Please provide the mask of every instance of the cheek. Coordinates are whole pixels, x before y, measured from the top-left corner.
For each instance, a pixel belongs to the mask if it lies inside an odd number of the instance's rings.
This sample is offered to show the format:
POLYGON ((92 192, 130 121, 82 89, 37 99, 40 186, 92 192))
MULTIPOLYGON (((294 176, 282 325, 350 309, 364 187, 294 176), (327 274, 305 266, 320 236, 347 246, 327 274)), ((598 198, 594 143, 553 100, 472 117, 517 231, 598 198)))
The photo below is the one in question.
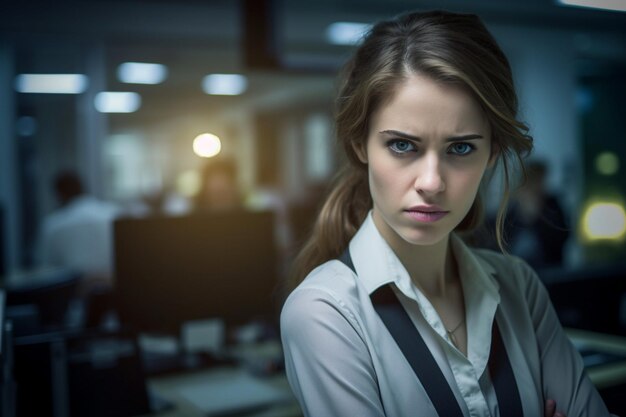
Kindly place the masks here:
POLYGON ((468 174, 462 176, 461 182, 463 186, 464 187, 470 189, 474 189, 478 188, 478 184, 479 185, 482 178, 482 171, 480 172, 474 172, 466 173, 468 174))
POLYGON ((386 196, 390 196, 398 191, 399 183, 399 174, 397 170, 392 167, 387 165, 381 161, 373 161, 370 158, 369 171, 369 180, 372 197, 378 204, 385 203, 381 201, 386 196))
POLYGON ((372 168, 371 163, 369 166, 369 186, 371 195, 375 205, 379 205, 384 196, 385 190, 388 190, 387 181, 385 175, 379 170, 372 168))
POLYGON ((468 205, 471 205, 475 199, 483 177, 484 170, 478 170, 480 171, 467 172, 462 175, 458 176, 458 181, 455 182, 455 191, 458 196, 463 196, 466 201, 467 199, 468 205))

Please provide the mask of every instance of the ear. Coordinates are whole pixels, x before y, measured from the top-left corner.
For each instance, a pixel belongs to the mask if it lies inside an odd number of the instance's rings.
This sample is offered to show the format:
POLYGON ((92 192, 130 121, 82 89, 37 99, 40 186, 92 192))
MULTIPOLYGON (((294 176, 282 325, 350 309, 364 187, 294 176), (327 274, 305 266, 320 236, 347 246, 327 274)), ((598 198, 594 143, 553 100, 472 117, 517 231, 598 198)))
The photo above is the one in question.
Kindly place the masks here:
POLYGON ((365 144, 362 142, 352 142, 352 147, 357 157, 363 164, 367 164, 368 163, 367 152, 365 144))

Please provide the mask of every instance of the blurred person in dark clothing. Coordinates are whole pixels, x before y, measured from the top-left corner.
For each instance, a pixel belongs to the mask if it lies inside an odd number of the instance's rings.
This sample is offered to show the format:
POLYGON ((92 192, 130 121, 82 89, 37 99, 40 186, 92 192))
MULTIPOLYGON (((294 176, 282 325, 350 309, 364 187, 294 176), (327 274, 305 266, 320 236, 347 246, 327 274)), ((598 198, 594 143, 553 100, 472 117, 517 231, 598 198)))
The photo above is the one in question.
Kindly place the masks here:
POLYGON ((237 168, 234 160, 226 157, 218 157, 208 161, 201 171, 201 187, 196 197, 194 207, 196 211, 240 209, 243 205, 243 198, 239 188, 238 181, 237 168))
POLYGON ((546 163, 538 160, 526 162, 526 179, 522 186, 515 192, 505 223, 505 236, 509 244, 509 249, 512 254, 522 257, 534 268, 540 268, 561 266, 563 262, 563 250, 570 233, 564 213, 557 197, 548 192, 546 188, 546 179, 548 171, 546 163))

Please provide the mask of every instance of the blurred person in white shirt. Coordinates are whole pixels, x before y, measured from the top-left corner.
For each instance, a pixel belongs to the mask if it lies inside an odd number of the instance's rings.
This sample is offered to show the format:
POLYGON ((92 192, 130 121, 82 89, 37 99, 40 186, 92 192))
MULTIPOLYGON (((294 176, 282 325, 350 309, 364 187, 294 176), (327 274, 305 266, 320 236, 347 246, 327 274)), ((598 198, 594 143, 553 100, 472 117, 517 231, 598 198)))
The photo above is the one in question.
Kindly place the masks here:
POLYGON ((40 231, 37 252, 38 263, 42 266, 62 267, 80 273, 82 277, 81 292, 88 292, 96 288, 110 288, 113 280, 113 222, 120 214, 120 210, 115 204, 103 201, 85 193, 81 180, 74 171, 62 171, 55 178, 53 184, 60 207, 44 218, 40 231))

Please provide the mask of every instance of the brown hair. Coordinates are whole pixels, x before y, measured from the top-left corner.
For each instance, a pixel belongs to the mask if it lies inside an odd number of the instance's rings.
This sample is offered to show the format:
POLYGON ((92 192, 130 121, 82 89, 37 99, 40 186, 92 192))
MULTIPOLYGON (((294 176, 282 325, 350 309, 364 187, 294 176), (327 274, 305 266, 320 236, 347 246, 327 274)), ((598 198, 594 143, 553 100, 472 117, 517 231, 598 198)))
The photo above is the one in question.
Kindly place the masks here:
MULTIPOLYGON (((518 103, 509 63, 495 40, 477 16, 440 11, 410 13, 388 21, 383 21, 373 26, 344 68, 340 77, 340 87, 335 109, 336 137, 347 156, 348 162, 335 180, 332 188, 318 216, 311 236, 295 260, 290 285, 295 286, 316 266, 341 254, 364 220, 372 205, 367 176, 367 165, 360 161, 353 148, 365 145, 371 116, 378 108, 410 74, 420 73, 440 83, 456 85, 473 95, 482 108, 490 125, 492 134, 492 155, 502 165, 504 176, 504 191, 496 222, 496 234, 499 246, 503 247, 502 227, 509 194, 511 163, 518 163, 523 170, 522 159, 532 148, 532 139, 525 124, 517 120, 518 103)), ((481 224, 483 216, 482 201, 479 193, 470 211, 457 227, 457 231, 471 231, 481 224)))
POLYGON ((83 184, 78 174, 72 170, 63 170, 56 175, 54 179, 54 190, 59 201, 62 206, 67 204, 84 193, 83 184))

